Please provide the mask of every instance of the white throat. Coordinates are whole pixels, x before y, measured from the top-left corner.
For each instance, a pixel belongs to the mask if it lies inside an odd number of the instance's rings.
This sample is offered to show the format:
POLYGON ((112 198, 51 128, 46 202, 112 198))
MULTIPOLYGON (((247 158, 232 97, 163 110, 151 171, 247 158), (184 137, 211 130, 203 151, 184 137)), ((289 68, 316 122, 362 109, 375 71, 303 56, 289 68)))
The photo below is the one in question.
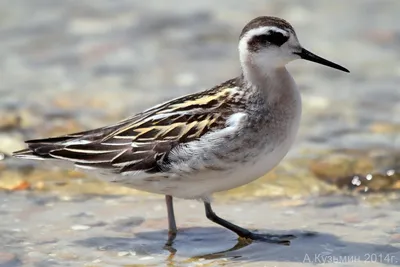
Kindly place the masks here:
POLYGON ((297 58, 297 56, 291 51, 295 51, 295 47, 300 47, 296 36, 290 32, 273 26, 265 26, 249 30, 240 39, 238 48, 239 52, 240 61, 245 82, 263 93, 269 103, 276 101, 283 95, 289 92, 297 91, 297 88, 291 76, 284 66, 289 62, 297 58), (271 31, 279 32, 289 38, 286 42, 279 46, 272 44, 254 48, 253 46, 249 47, 250 43, 254 37, 269 33, 271 31))

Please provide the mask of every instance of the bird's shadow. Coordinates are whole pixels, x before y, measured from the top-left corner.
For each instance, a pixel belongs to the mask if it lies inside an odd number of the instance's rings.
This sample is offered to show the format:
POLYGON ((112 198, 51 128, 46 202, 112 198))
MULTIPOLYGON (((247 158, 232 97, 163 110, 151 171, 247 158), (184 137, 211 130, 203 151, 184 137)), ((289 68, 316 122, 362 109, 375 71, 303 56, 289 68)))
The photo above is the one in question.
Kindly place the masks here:
POLYGON ((396 266, 400 266, 400 248, 390 245, 382 245, 370 243, 354 242, 342 240, 334 235, 326 233, 315 232, 311 233, 298 230, 284 232, 262 231, 274 234, 292 234, 296 236, 289 246, 265 243, 256 241, 252 242, 238 238, 227 230, 215 227, 181 228, 173 245, 167 252, 164 246, 167 233, 163 230, 139 233, 130 238, 101 236, 74 241, 79 245, 96 248, 101 247, 108 251, 135 251, 136 255, 144 256, 165 254, 168 260, 178 255, 191 260, 202 259, 218 259, 227 258, 233 261, 258 262, 299 262, 316 264, 361 262, 370 263, 374 262, 396 266))

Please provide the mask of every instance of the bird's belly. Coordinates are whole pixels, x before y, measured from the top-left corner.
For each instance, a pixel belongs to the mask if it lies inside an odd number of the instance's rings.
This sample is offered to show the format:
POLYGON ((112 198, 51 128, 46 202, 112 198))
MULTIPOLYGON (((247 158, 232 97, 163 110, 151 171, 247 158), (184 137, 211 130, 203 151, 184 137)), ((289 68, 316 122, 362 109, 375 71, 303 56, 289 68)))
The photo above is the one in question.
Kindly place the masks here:
POLYGON ((214 193, 231 189, 247 184, 259 178, 267 173, 279 163, 289 150, 293 142, 294 138, 290 137, 277 144, 273 142, 266 146, 258 150, 259 152, 245 162, 238 162, 226 170, 211 170, 194 173, 186 177, 155 177, 152 179, 143 180, 137 179, 128 179, 122 182, 126 185, 141 190, 160 194, 169 195, 180 198, 186 198, 190 199, 197 198, 201 198, 205 199, 214 193))
MULTIPOLYGON (((246 161, 238 160, 230 164, 229 167, 223 170, 215 169, 204 170, 184 175, 171 175, 151 177, 142 179, 134 178, 128 176, 122 179, 119 176, 118 180, 127 186, 153 193, 168 195, 180 198, 195 199, 197 198, 206 199, 214 193, 231 189, 247 184, 259 178, 267 173, 279 163, 288 152, 295 139, 298 127, 297 119, 290 127, 283 132, 276 132, 276 138, 270 139, 260 147, 254 148, 248 151, 251 156, 246 161)), ((247 149, 242 148, 242 152, 247 149)))
POLYGON ((202 187, 213 187, 213 190, 210 190, 210 194, 211 193, 228 190, 244 185, 253 181, 261 177, 267 173, 276 166, 278 165, 281 160, 282 160, 289 150, 293 142, 293 140, 288 139, 273 148, 270 146, 266 147, 262 150, 260 152, 257 157, 255 157, 247 162, 239 165, 224 173, 217 173, 213 180, 207 179, 210 184, 202 187))
POLYGON ((240 147, 233 147, 231 152, 236 151, 229 164, 222 169, 209 168, 192 172, 185 175, 168 175, 164 177, 151 177, 151 179, 127 179, 122 182, 126 185, 145 191, 182 198, 201 198, 205 199, 216 192, 223 191, 238 187, 254 181, 267 173, 279 163, 288 152, 295 139, 299 126, 301 115, 301 100, 296 90, 294 97, 296 97, 290 113, 286 115, 286 119, 278 120, 277 124, 264 125, 265 131, 258 132, 256 136, 247 137, 247 139, 253 140, 257 140, 257 144, 252 147, 247 147, 239 141, 240 147))
POLYGON ((216 171, 200 172, 190 177, 180 180, 176 185, 176 190, 171 190, 171 195, 184 198, 203 198, 212 195, 213 193, 232 189, 249 183, 261 177, 278 165, 288 152, 294 141, 297 134, 301 114, 297 114, 293 120, 284 128, 276 132, 276 136, 266 142, 264 146, 256 148, 251 152, 252 156, 245 161, 240 161, 232 163, 231 167, 223 171, 216 171))

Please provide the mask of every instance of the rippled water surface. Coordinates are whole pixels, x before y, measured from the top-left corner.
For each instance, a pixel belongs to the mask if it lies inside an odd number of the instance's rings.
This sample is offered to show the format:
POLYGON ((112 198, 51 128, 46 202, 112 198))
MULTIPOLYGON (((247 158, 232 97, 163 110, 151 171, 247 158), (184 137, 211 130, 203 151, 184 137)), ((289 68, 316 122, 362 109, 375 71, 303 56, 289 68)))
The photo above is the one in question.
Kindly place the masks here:
POLYGON ((400 266, 400 219, 398 198, 400 162, 400 90, 400 2, 367 0, 347 1, 293 1, 225 0, 182 1, 89 0, 84 1, 21 0, 4 1, 0 3, 0 157, 0 220, 0 266, 291 266, 387 266, 400 266), (23 147, 23 140, 88 129, 117 121, 152 105, 180 95, 205 89, 232 77, 239 72, 237 48, 238 35, 246 22, 259 15, 273 15, 283 17, 292 23, 303 46, 321 56, 347 67, 352 73, 346 74, 307 62, 293 62, 288 67, 302 92, 303 100, 303 117, 299 136, 293 149, 279 167, 255 183, 217 196, 214 208, 219 215, 243 226, 265 232, 294 234, 298 236, 288 247, 255 242, 238 241, 235 235, 206 220, 201 202, 176 200, 176 214, 180 231, 172 252, 163 249, 166 236, 166 213, 163 197, 142 193, 113 184, 100 183, 89 175, 61 170, 43 164, 12 160, 9 153, 23 147))

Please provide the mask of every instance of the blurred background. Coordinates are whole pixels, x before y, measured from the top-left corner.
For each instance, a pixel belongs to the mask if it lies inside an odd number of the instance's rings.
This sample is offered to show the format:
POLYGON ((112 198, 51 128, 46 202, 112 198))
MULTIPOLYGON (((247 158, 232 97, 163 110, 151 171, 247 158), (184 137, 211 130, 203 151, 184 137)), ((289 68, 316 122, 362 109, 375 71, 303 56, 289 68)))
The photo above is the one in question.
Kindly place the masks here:
POLYGON ((0 0, 0 159, 0 212, 3 219, 0 223, 0 266, 46 266, 51 263, 57 266, 162 266, 197 266, 201 264, 237 266, 260 266, 272 262, 276 266, 308 266, 305 257, 328 251, 333 256, 354 255, 361 259, 351 266, 361 266, 367 255, 379 254, 392 256, 376 260, 373 266, 399 265, 400 220, 398 196, 400 172, 400 2, 395 0, 356 0, 352 1, 290 0, 273 1, 247 0, 191 1, 77 0, 0 0), (160 102, 185 94, 207 89, 240 73, 237 48, 238 37, 244 25, 251 19, 261 15, 281 16, 292 24, 302 45, 307 49, 350 70, 350 75, 309 62, 297 61, 289 64, 288 68, 299 86, 303 97, 303 118, 296 144, 280 166, 258 181, 216 196, 217 213, 247 227, 294 231, 312 230, 319 232, 315 238, 292 242, 290 257, 286 249, 271 248, 268 253, 262 244, 236 244, 235 236, 208 223, 204 217, 201 202, 177 200, 177 224, 186 229, 176 244, 177 253, 173 259, 161 248, 165 239, 166 213, 162 197, 99 181, 92 175, 35 162, 10 159, 10 152, 24 148, 24 140, 65 134, 111 124, 160 102))

